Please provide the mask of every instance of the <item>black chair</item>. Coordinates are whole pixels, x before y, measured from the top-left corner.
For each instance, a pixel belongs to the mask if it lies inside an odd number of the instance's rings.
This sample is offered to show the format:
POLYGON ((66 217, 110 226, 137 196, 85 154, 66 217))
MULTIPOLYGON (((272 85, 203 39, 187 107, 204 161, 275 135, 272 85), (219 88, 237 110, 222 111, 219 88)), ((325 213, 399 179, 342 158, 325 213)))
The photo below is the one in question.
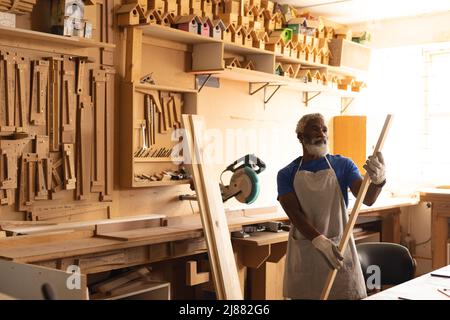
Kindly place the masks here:
POLYGON ((397 285, 412 279, 414 278, 416 263, 415 259, 411 255, 407 248, 399 244, 382 242, 368 242, 355 245, 357 250, 362 269, 364 278, 367 284, 368 278, 373 275, 373 271, 369 266, 378 266, 380 271, 380 285, 397 285))

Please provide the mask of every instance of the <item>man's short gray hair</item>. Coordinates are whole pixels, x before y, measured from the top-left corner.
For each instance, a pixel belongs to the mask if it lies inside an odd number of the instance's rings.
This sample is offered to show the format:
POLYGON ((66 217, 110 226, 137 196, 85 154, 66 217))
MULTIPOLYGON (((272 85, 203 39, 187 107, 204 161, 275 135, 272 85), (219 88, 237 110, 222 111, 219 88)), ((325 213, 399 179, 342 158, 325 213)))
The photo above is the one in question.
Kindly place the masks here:
POLYGON ((305 128, 309 121, 318 119, 322 119, 325 123, 325 120, 322 114, 318 113, 311 113, 313 114, 308 114, 303 116, 298 122, 295 131, 298 136, 299 133, 303 133, 305 128))

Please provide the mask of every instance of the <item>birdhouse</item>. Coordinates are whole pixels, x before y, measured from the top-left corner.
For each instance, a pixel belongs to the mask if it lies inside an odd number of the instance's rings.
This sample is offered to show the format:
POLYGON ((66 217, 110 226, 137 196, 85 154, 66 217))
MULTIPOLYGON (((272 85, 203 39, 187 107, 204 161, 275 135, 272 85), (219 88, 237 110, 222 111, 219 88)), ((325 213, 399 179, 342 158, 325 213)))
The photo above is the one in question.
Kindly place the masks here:
POLYGON ((178 7, 176 1, 164 1, 165 5, 164 8, 164 12, 171 15, 173 18, 177 16, 178 14, 178 7))
POLYGON ((282 54, 286 57, 290 57, 291 53, 291 47, 292 45, 290 40, 289 40, 285 42, 283 47, 282 48, 282 54))
POLYGON ((334 37, 334 28, 329 26, 327 26, 323 29, 325 30, 325 38, 328 39, 333 39, 334 37))
POLYGON ((328 84, 328 78, 326 74, 324 73, 322 73, 321 78, 321 84, 325 86, 329 85, 328 84))
POLYGON ((177 14, 178 16, 189 15, 190 8, 189 5, 190 0, 177 0, 177 14))
POLYGON ((214 18, 218 16, 220 14, 218 13, 223 13, 219 10, 222 8, 221 5, 222 0, 212 0, 212 10, 213 16, 214 18))
POLYGON ((261 0, 251 0, 250 2, 253 7, 259 10, 261 9, 261 0))
POLYGON ((313 47, 310 51, 308 61, 316 63, 318 63, 320 62, 319 49, 315 47, 313 47))
POLYGON ((242 27, 238 26, 239 27, 235 28, 235 33, 233 38, 232 36, 232 41, 237 44, 243 44, 244 40, 245 37, 244 32, 242 29, 242 27))
POLYGON ((217 19, 212 21, 212 26, 213 26, 210 30, 210 37, 217 40, 223 40, 223 34, 226 28, 224 23, 219 19, 217 19))
POLYGON ((123 5, 116 11, 118 24, 120 26, 126 26, 135 25, 139 24, 141 19, 146 19, 145 14, 140 5, 135 3, 136 4, 127 4, 123 5))
POLYGON ((202 15, 205 17, 211 17, 212 19, 213 13, 213 4, 212 0, 201 0, 201 7, 202 15))
POLYGON ((170 27, 172 23, 174 23, 176 18, 172 17, 171 15, 167 13, 163 13, 163 15, 156 15, 157 23, 158 24, 164 26, 170 27))
POLYGON ((293 18, 289 20, 288 20, 286 24, 288 26, 286 27, 292 30, 293 37, 295 35, 298 37, 299 34, 304 34, 306 30, 306 26, 305 21, 307 21, 303 18, 293 18))
POLYGON ((264 31, 257 31, 253 30, 251 34, 252 38, 252 46, 255 48, 261 49, 265 49, 265 45, 269 40, 269 38, 266 32, 264 31))
POLYGON ((247 18, 249 22, 253 22, 255 20, 254 15, 253 6, 251 6, 247 8, 244 12, 244 14, 247 18))
POLYGON ((261 0, 261 8, 262 8, 271 12, 273 12, 274 6, 274 2, 270 0, 261 0))
POLYGON ((329 65, 329 61, 331 57, 331 51, 328 49, 322 48, 321 51, 321 59, 320 63, 325 65, 329 65))
POLYGON ((353 81, 353 83, 351 83, 351 90, 354 92, 360 92, 361 88, 367 87, 366 86, 366 84, 362 81, 353 81))
POLYGON ((280 14, 276 14, 275 17, 274 25, 274 29, 279 29, 283 28, 284 23, 285 25, 284 16, 280 14))
POLYGON ((245 46, 250 47, 252 47, 252 37, 251 33, 253 32, 253 29, 249 28, 246 28, 242 27, 241 30, 243 33, 243 40, 242 44, 245 46))
POLYGON ((292 67, 294 71, 294 74, 292 78, 297 78, 297 76, 301 68, 301 64, 291 64, 292 67))
POLYGON ((278 13, 274 14, 266 9, 264 12, 264 25, 266 32, 270 33, 272 31, 275 29, 275 21, 278 13))
POLYGON ((305 21, 305 25, 306 29, 305 30, 307 35, 315 37, 316 35, 317 37, 317 30, 320 29, 321 25, 320 26, 320 21, 316 19, 306 19, 305 21))
POLYGON ((304 42, 307 46, 314 47, 315 39, 315 37, 313 36, 305 35, 304 38, 304 42))
POLYGON ((311 83, 312 81, 312 75, 310 70, 308 69, 301 69, 297 74, 297 78, 301 81, 305 83, 311 83))
POLYGON ((273 52, 280 55, 282 54, 284 45, 284 41, 281 38, 277 37, 269 37, 269 41, 265 43, 265 49, 273 52))
POLYGON ((148 3, 148 9, 151 10, 156 10, 161 17, 166 11, 166 1, 162 0, 149 0, 148 3))
POLYGON ((157 10, 151 9, 152 10, 148 10, 145 14, 145 23, 148 24, 155 24, 162 20, 162 19, 157 10))
POLYGON ((189 3, 190 10, 190 14, 195 14, 193 15, 201 16, 202 14, 202 8, 201 10, 202 4, 202 0, 190 0, 190 5, 189 3))
POLYGON ((250 21, 250 27, 251 27, 256 30, 263 30, 264 28, 264 9, 257 9, 259 10, 254 9, 253 11, 253 15, 254 17, 253 21, 250 21))
POLYGON ((294 58, 298 58, 298 42, 296 41, 292 41, 290 42, 291 46, 290 53, 290 57, 294 58))
POLYGON ((233 24, 236 28, 239 24, 238 23, 238 14, 230 13, 224 14, 222 13, 218 15, 217 18, 221 19, 225 24, 225 25, 229 24, 233 24))
POLYGON ((243 16, 239 15, 238 18, 238 25, 245 28, 249 28, 249 17, 247 16, 243 16))
POLYGON ((250 60, 245 60, 241 62, 240 63, 241 68, 249 70, 255 70, 255 68, 254 63, 250 60))
POLYGON ((210 37, 211 30, 213 27, 211 20, 207 17, 203 18, 200 18, 201 22, 202 23, 198 24, 198 34, 205 37, 210 37))
POLYGON ((241 66, 239 61, 236 57, 232 57, 230 58, 226 58, 224 59, 225 67, 230 68, 240 68, 241 66))
POLYGON ((283 75, 284 77, 293 78, 294 76, 295 71, 294 70, 292 66, 293 65, 288 64, 284 64, 283 67, 284 74, 283 75))
POLYGON ((175 24, 176 28, 181 30, 196 34, 198 33, 199 24, 203 23, 202 22, 198 16, 194 15, 190 15, 186 16, 179 16, 174 22, 174 26, 175 24))
POLYGON ((290 41, 292 38, 292 30, 288 28, 283 28, 285 29, 281 29, 275 30, 270 33, 270 37, 278 37, 282 38, 285 43, 288 41, 290 41))
POLYGON ((281 63, 277 63, 275 67, 275 72, 274 72, 275 74, 280 76, 284 76, 284 71, 283 67, 281 63))
POLYGON ((228 42, 233 42, 234 37, 235 37, 236 30, 234 25, 232 24, 226 24, 226 27, 223 33, 223 41, 228 42))
POLYGON ((304 44, 300 44, 298 55, 299 60, 303 61, 307 61, 309 57, 309 46, 308 46, 304 44))
POLYGON ((347 78, 339 79, 338 82, 338 89, 343 90, 347 90, 353 86, 354 86, 354 79, 350 77, 345 77, 347 78))
POLYGON ((328 85, 333 88, 338 88, 339 79, 338 76, 334 75, 330 75, 328 79, 328 85))
POLYGON ((239 14, 240 12, 240 1, 238 0, 224 0, 222 1, 223 7, 223 13, 230 13, 239 14))
POLYGON ((317 70, 313 72, 313 74, 312 79, 313 83, 317 84, 321 84, 322 80, 322 75, 320 71, 317 70))

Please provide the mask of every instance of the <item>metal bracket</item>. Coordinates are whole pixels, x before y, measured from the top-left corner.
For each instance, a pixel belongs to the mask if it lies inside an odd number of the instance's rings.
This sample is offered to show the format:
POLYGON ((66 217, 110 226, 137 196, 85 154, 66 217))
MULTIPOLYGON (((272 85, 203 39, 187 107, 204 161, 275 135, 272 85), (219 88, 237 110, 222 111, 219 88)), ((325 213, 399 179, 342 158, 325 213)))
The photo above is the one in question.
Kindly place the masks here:
POLYGON ((265 82, 267 83, 249 83, 249 94, 252 95, 256 94, 258 92, 263 89, 264 89, 264 105, 266 105, 272 98, 280 88, 283 84, 272 84, 269 82, 265 82), (271 93, 269 97, 267 97, 268 93, 267 92, 267 88, 270 87, 276 87, 276 89, 271 93), (252 88, 256 85, 260 85, 258 88, 254 89, 252 88))
POLYGON ((303 102, 305 106, 306 107, 307 107, 309 102, 313 99, 320 95, 322 92, 320 91, 315 94, 311 97, 309 97, 309 93, 311 92, 305 91, 307 92, 303 92, 303 102))
POLYGON ((356 98, 350 97, 342 97, 341 100, 341 108, 340 113, 343 114, 354 100, 356 98))
POLYGON ((202 89, 206 84, 210 78, 211 78, 212 74, 207 74, 206 78, 205 79, 201 84, 199 90, 198 88, 198 92, 199 94, 202 89))

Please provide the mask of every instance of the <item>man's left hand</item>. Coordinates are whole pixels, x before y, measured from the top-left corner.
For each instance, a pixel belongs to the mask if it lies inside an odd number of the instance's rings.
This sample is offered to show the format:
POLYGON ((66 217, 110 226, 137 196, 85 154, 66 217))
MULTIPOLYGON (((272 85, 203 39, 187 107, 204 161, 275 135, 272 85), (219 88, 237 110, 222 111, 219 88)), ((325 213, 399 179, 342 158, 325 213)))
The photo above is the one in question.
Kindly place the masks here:
POLYGON ((368 173, 372 183, 376 185, 378 185, 384 182, 385 180, 385 165, 383 156, 381 152, 379 152, 374 156, 369 156, 368 159, 363 167, 367 172, 368 173))

